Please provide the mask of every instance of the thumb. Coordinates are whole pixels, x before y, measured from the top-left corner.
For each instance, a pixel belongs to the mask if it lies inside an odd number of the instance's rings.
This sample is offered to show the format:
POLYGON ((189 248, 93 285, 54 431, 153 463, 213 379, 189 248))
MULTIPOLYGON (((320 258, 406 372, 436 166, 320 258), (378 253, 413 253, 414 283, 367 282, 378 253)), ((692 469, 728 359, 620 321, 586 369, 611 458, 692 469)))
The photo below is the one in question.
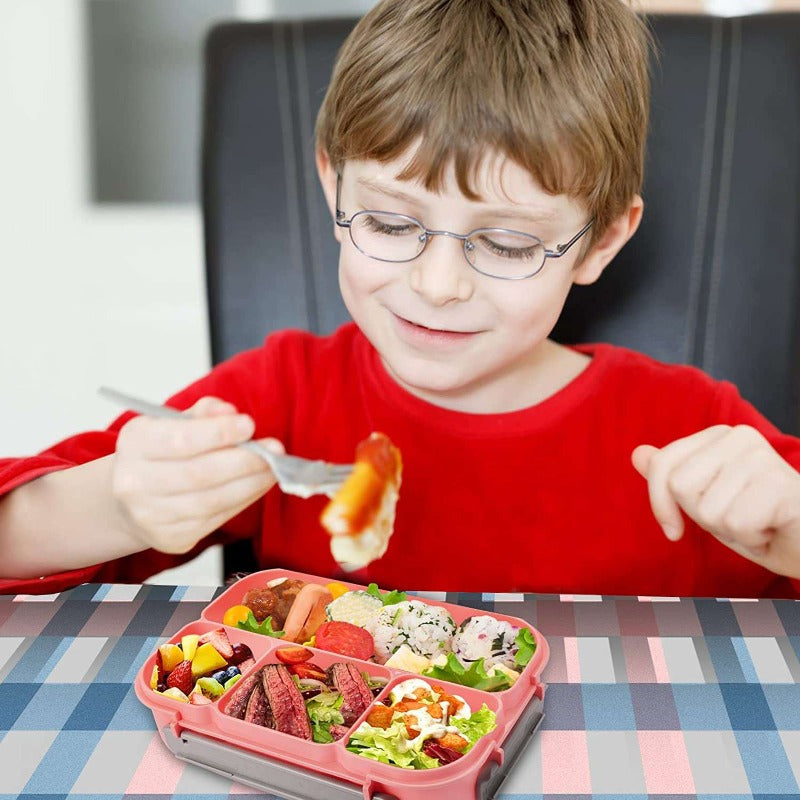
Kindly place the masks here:
POLYGON ((286 452, 284 444, 277 439, 269 437, 256 440, 267 449, 276 454, 283 454, 286 452))
POLYGON ((653 455, 658 452, 658 448, 650 445, 640 445, 634 449, 631 455, 632 464, 642 477, 647 478, 651 462, 653 455))

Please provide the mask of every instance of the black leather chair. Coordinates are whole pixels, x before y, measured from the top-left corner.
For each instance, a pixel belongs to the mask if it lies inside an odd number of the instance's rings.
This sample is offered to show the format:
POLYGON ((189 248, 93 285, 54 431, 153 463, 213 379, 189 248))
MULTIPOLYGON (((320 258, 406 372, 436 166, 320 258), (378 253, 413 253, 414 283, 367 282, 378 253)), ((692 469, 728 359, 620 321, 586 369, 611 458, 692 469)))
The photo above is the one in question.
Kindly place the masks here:
MULTIPOLYGON (((651 23, 660 51, 653 68, 652 118, 644 188, 645 214, 640 230, 596 285, 574 289, 553 336, 561 342, 607 341, 635 348, 664 361, 695 364, 716 377, 732 380, 763 413, 785 431, 800 433, 800 13, 729 18, 674 16, 652 17, 651 23)), ((347 318, 337 286, 337 255, 330 216, 316 178, 312 130, 336 53, 355 19, 230 24, 215 27, 207 38, 202 168, 208 296, 213 361, 260 343, 268 331, 290 326, 328 333, 347 318)), ((253 567, 232 551, 226 555, 226 571, 253 567)))

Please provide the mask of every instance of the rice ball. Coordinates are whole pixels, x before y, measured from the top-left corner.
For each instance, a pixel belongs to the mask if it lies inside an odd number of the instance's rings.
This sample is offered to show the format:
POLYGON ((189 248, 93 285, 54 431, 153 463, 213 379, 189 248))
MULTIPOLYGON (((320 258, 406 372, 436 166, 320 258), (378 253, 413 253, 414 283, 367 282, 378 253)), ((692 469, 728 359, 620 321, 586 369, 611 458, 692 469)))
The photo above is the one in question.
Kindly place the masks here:
POLYGON ((509 668, 519 671, 513 659, 519 649, 515 642, 519 629, 506 621, 487 615, 480 615, 466 618, 457 629, 452 640, 452 650, 462 664, 466 667, 479 660, 483 660, 486 669, 495 664, 500 663, 509 668))
POLYGON ((373 637, 375 644, 375 659, 384 664, 403 643, 417 654, 427 658, 431 658, 441 652, 448 652, 455 628, 454 620, 445 609, 419 601, 412 600, 386 606, 368 621, 366 627, 373 637))

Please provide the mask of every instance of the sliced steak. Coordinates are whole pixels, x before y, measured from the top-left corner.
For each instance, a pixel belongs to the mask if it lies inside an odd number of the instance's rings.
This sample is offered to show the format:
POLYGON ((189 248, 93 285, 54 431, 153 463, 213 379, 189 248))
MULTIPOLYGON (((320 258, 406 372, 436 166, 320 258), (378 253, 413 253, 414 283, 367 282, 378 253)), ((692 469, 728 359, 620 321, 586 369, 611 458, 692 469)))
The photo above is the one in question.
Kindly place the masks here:
POLYGON ((304 700, 286 667, 281 664, 271 664, 264 667, 262 671, 262 683, 264 692, 272 714, 275 729, 308 740, 312 740, 312 732, 304 700))
POLYGON ((349 729, 348 727, 343 725, 331 724, 330 728, 330 732, 334 739, 334 740, 338 740, 345 736, 348 733, 349 729))
POLYGON ((266 698, 261 681, 254 686, 249 698, 244 716, 244 720, 261 726, 272 728, 273 722, 271 710, 266 698))
POLYGON ((260 671, 245 678, 240 679, 229 691, 227 701, 224 707, 224 713, 236 718, 240 719, 244 718, 250 696, 255 686, 260 683, 261 678, 260 671))
POLYGON ((373 696, 371 691, 356 666, 348 663, 335 663, 328 669, 328 678, 330 682, 341 693, 343 700, 340 710, 347 726, 352 725, 359 716, 372 704, 373 696))

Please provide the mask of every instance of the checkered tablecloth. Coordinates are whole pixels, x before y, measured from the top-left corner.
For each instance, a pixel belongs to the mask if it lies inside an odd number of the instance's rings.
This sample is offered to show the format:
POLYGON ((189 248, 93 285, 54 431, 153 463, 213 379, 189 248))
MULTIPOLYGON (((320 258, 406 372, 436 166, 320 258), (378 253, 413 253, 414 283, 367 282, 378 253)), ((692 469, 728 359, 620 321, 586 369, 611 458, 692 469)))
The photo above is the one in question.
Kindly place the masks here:
MULTIPOLYGON (((433 598, 525 618, 546 636, 552 651, 546 671, 545 722, 502 788, 502 799, 585 798, 672 800, 690 797, 712 800, 800 798, 800 602, 479 594, 426 595, 433 598)), ((158 645, 195 618, 220 589, 196 587, 86 585, 55 596, 0 596, 0 798, 80 798, 95 800, 167 797, 218 800, 244 794, 267 796, 174 758, 160 740, 150 711, 137 700, 132 685, 137 670, 158 645)))

